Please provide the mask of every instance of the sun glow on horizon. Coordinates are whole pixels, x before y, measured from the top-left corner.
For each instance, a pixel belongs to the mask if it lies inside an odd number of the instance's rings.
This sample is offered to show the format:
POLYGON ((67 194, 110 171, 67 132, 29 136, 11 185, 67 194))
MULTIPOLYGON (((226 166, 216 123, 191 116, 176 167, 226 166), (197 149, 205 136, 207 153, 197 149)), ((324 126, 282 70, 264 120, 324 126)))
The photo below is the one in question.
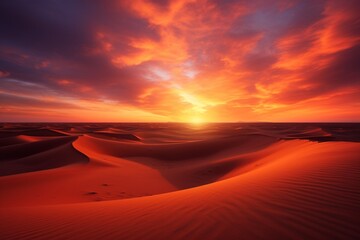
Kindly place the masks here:
POLYGON ((197 125, 197 126, 205 124, 206 122, 203 118, 199 117, 194 117, 192 118, 187 121, 193 125, 197 125))

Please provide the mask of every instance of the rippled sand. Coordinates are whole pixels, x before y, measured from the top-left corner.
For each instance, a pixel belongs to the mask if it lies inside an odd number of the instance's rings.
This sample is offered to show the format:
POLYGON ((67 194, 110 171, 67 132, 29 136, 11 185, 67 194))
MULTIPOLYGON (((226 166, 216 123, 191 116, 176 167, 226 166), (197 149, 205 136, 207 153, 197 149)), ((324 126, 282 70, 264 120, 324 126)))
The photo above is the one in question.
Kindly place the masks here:
POLYGON ((1 239, 317 239, 360 239, 360 132, 360 124, 310 124, 292 123, 286 124, 264 123, 247 124, 243 123, 198 125, 154 123, 134 124, 69 124, 62 123, 44 124, 0 124, 0 213, 3 220, 0 226, 1 239))

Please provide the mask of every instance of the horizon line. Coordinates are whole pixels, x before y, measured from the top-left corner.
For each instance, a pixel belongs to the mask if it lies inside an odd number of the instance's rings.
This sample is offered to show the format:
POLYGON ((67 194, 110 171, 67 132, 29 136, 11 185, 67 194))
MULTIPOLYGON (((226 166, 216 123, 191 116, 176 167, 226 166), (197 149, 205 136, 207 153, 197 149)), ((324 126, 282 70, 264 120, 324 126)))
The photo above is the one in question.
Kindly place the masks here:
MULTIPOLYGON (((193 122, 183 121, 179 121, 157 122, 142 122, 138 121, 126 122, 127 121, 122 122, 118 121, 119 122, 99 122, 93 121, 95 122, 79 121, 28 121, 0 121, 0 124, 13 123, 67 123, 69 124, 74 123, 78 124, 82 123, 86 123, 107 124, 121 124, 138 123, 138 124, 143 123, 147 123, 168 124, 175 123, 188 124, 194 124, 193 122)), ((230 124, 241 123, 360 123, 360 121, 219 121, 217 122, 202 122, 199 124, 216 124, 220 123, 224 124, 226 123, 230 124)))

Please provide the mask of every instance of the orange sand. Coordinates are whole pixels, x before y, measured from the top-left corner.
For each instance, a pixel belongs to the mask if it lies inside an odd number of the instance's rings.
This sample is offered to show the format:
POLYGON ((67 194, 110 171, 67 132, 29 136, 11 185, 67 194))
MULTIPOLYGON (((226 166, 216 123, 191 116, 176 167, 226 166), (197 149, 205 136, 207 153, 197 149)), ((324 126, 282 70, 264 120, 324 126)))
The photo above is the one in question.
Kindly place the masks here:
POLYGON ((327 131, 318 126, 298 125, 281 126, 275 125, 257 126, 217 125, 200 128, 160 125, 133 125, 125 126, 81 125, 71 126, 65 125, 35 126, 3 125, 0 131, 0 213, 3 219, 0 225, 0 235, 2 239, 356 239, 360 238, 360 146, 351 130, 347 134, 334 127, 327 131))

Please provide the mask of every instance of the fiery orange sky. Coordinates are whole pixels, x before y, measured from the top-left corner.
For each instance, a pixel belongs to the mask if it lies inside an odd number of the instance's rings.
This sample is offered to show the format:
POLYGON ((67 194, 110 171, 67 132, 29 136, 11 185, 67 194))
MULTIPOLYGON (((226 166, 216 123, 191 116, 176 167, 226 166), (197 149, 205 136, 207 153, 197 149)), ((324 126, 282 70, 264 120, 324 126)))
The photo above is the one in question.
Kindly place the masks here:
POLYGON ((0 121, 127 121, 153 122, 166 121, 360 121, 360 0, 306 0, 253 1, 187 0, 80 1, 75 0, 41 1, 12 0, 0 2, 0 121))

